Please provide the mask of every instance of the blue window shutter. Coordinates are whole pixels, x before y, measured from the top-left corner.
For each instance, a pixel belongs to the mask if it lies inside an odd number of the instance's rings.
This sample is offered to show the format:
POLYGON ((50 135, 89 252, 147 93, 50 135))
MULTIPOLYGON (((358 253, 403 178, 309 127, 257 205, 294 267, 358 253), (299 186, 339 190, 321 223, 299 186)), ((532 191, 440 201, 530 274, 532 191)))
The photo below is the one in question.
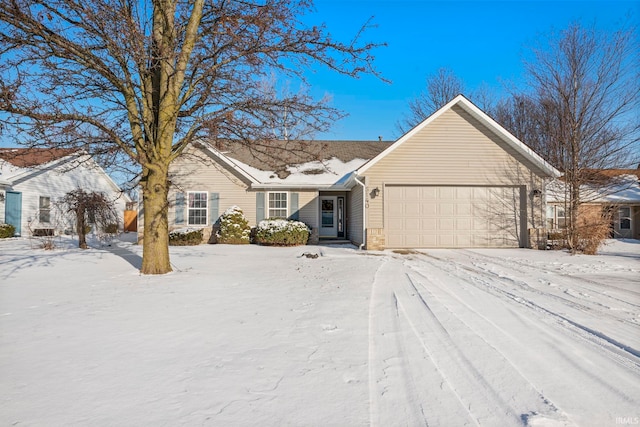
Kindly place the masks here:
POLYGON ((295 220, 299 220, 299 193, 290 193, 289 208, 290 215, 290 219, 295 220))
POLYGON ((185 193, 176 193, 175 208, 175 224, 184 224, 185 218, 184 219, 185 201, 185 193))
POLYGON ((210 223, 213 224, 216 222, 219 216, 219 193, 210 193, 209 196, 209 209, 210 223))
POLYGON ((265 193, 263 192, 259 192, 257 193, 256 194, 256 222, 259 222, 265 219, 265 193))

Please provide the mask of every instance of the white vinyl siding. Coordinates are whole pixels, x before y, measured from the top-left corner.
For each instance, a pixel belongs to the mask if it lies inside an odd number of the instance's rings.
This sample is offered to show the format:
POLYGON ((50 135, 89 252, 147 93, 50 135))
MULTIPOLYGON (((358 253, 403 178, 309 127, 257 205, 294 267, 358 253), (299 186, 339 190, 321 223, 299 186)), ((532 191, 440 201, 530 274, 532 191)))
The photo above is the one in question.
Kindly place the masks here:
POLYGON ((34 170, 33 173, 14 181, 11 190, 22 194, 21 221, 21 232, 23 236, 29 235, 29 231, 37 222, 48 227, 55 227, 59 232, 75 230, 76 222, 72 215, 58 211, 55 207, 55 203, 62 199, 66 194, 79 188, 104 193, 109 200, 113 200, 118 214, 118 222, 121 227, 123 223, 123 214, 127 200, 114 185, 102 169, 91 160, 83 160, 78 163, 65 163, 55 168, 44 168, 40 170, 34 170), (50 223, 40 223, 40 196, 47 196, 50 201, 50 223))

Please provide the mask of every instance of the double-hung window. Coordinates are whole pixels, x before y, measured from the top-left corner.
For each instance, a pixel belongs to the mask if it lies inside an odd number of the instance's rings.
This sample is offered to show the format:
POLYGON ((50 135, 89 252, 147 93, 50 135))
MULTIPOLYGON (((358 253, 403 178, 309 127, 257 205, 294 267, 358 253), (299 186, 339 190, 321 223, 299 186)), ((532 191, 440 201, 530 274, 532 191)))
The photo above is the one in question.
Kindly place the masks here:
POLYGON ((547 224, 546 225, 547 229, 551 229, 549 230, 555 229, 556 220, 555 219, 555 206, 551 205, 547 206, 546 216, 546 220, 547 224))
POLYGON ((188 225, 207 225, 207 212, 208 192, 188 192, 188 225))
POLYGON ((39 199, 39 223, 51 223, 51 201, 50 197, 40 196, 39 199))
POLYGON ((557 224, 557 228, 567 228, 566 211, 564 206, 556 206, 557 224))
POLYGON ((287 196, 289 195, 285 192, 268 192, 268 209, 267 216, 270 218, 287 218, 288 214, 288 201, 287 196))
POLYGON ((631 228, 631 211, 630 207, 620 207, 618 212, 619 220, 619 226, 620 230, 630 230, 631 228))
POLYGON ((559 229, 566 228, 567 224, 566 217, 566 211, 564 206, 556 205, 548 205, 547 208, 547 228, 552 229, 559 229))

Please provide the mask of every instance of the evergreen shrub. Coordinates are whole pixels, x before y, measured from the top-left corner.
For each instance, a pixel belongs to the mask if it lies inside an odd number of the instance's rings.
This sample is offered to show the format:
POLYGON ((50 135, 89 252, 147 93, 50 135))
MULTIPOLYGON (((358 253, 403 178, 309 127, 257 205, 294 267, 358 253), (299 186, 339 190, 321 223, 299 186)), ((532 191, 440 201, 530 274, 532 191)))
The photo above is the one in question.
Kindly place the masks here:
POLYGON ((15 228, 13 225, 9 224, 0 224, 0 238, 8 238, 13 237, 15 232, 15 228))
POLYGON ((281 246, 290 246, 305 245, 309 239, 310 230, 304 222, 282 219, 268 219, 259 222, 255 232, 255 242, 262 245, 281 246))
POLYGON ((202 243, 203 237, 203 231, 200 229, 184 228, 182 229, 174 230, 169 233, 169 245, 174 246, 185 246, 198 245, 202 243))
POLYGON ((217 233, 217 242, 225 244, 249 244, 250 240, 251 228, 241 209, 237 206, 232 206, 222 214, 219 220, 219 229, 217 233))

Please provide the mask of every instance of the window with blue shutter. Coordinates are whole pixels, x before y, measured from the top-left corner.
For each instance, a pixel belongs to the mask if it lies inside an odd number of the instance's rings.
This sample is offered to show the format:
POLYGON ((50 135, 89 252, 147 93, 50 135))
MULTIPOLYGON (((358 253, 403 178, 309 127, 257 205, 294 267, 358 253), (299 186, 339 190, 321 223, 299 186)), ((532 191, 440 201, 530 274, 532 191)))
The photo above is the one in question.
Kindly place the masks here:
POLYGON ((209 214, 211 224, 213 224, 218 220, 219 214, 219 193, 210 193, 209 198, 209 208, 210 216, 209 214))
POLYGON ((184 224, 185 218, 185 193, 176 193, 175 208, 175 224, 184 224))
POLYGON ((293 220, 299 220, 299 193, 297 193, 291 192, 293 193, 289 193, 289 211, 291 214, 289 218, 293 220))
POLYGON ((265 193, 261 192, 257 192, 259 193, 256 193, 256 222, 259 222, 265 219, 265 193))

